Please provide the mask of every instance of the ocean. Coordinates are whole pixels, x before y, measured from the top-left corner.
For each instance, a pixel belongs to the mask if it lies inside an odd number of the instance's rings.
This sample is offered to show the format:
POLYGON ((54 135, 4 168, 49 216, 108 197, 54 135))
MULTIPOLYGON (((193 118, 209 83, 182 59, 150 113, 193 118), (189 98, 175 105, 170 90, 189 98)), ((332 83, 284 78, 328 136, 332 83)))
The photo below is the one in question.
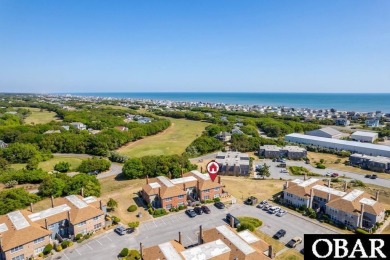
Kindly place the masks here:
POLYGON ((370 112, 381 111, 385 113, 390 113, 390 93, 375 94, 357 93, 296 93, 247 93, 239 92, 235 93, 187 92, 148 92, 138 93, 102 92, 100 93, 69 93, 74 95, 102 97, 125 98, 180 101, 189 101, 209 103, 239 104, 244 105, 257 105, 282 106, 298 108, 327 109, 333 108, 337 110, 345 111, 370 112))

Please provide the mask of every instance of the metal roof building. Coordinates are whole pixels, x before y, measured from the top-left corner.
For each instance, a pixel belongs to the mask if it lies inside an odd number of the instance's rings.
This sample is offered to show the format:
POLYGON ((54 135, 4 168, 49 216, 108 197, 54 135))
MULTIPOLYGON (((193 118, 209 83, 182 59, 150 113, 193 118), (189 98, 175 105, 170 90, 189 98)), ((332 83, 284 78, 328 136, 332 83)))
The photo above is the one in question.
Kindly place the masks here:
POLYGON ((297 133, 293 133, 285 136, 285 140, 289 142, 325 148, 337 150, 344 150, 349 151, 353 153, 357 153, 374 156, 379 156, 390 157, 390 146, 379 145, 368 143, 363 143, 359 142, 342 140, 312 136, 297 133))

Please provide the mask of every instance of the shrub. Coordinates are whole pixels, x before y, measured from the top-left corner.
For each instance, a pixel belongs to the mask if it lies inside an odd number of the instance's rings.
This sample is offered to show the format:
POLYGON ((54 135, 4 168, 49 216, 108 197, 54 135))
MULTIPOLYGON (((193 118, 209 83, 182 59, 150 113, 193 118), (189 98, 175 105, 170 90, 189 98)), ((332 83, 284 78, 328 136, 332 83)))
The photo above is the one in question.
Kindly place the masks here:
POLYGON ((251 231, 255 231, 254 230, 262 225, 262 221, 256 218, 250 217, 238 217, 239 222, 240 220, 240 225, 237 229, 237 231, 242 231, 247 229, 251 231))
POLYGON ((134 212, 139 208, 135 205, 132 205, 126 210, 129 212, 134 212))
POLYGON ((61 245, 57 245, 55 249, 57 252, 63 251, 61 250, 63 249, 61 245))
POLYGON ((149 207, 148 210, 149 214, 153 215, 154 213, 154 209, 151 207, 149 207))
POLYGON ((136 222, 132 222, 128 223, 128 226, 131 228, 137 228, 139 225, 139 221, 134 221, 136 222))
POLYGON ((63 249, 64 249, 70 246, 70 241, 66 240, 65 240, 61 242, 61 245, 63 249))
POLYGON ((128 256, 129 252, 129 249, 127 248, 123 248, 119 254, 120 257, 124 257, 128 256))
POLYGON ((17 185, 18 185, 18 182, 15 180, 11 180, 9 181, 4 184, 5 188, 12 188, 17 185))
POLYGON ((356 228, 355 232, 358 234, 370 234, 368 232, 362 229, 358 228, 356 228))
POLYGON ((89 239, 91 236, 91 234, 86 234, 85 236, 84 234, 84 239, 89 239))
POLYGON ((158 217, 163 216, 167 214, 168 214, 166 210, 162 208, 161 208, 154 210, 153 215, 153 217, 158 217))
POLYGON ((113 224, 118 224, 121 220, 121 219, 115 216, 112 216, 112 220, 113 224))
POLYGON ((186 206, 185 205, 181 205, 177 207, 179 208, 177 209, 182 210, 186 208, 186 206))
POLYGON ((132 249, 131 251, 130 249, 128 255, 127 260, 140 260, 141 258, 141 256, 138 250, 136 250, 132 249))
POLYGON ((62 161, 58 163, 54 166, 54 170, 59 172, 64 173, 69 171, 71 166, 69 162, 66 162, 62 161))
POLYGON ((316 165, 316 168, 320 169, 324 169, 327 167, 323 164, 320 163, 316 165))
POLYGON ((83 237, 83 235, 79 233, 80 234, 77 234, 75 238, 77 242, 79 240, 83 237))
POLYGON ((42 254, 47 255, 53 250, 53 248, 52 244, 48 244, 44 247, 43 252, 44 253, 42 254))
POLYGON ((216 198, 214 198, 213 201, 216 202, 220 202, 220 198, 218 197, 216 198))

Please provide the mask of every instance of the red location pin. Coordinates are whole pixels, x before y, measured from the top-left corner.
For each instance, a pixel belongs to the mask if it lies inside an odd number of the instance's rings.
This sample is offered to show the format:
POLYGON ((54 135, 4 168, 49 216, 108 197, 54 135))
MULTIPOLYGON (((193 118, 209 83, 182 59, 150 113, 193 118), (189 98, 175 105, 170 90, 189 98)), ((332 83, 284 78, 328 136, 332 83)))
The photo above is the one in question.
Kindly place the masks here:
POLYGON ((208 163, 206 167, 210 177, 212 181, 214 181, 218 174, 219 170, 219 164, 217 162, 213 161, 212 161, 208 163))

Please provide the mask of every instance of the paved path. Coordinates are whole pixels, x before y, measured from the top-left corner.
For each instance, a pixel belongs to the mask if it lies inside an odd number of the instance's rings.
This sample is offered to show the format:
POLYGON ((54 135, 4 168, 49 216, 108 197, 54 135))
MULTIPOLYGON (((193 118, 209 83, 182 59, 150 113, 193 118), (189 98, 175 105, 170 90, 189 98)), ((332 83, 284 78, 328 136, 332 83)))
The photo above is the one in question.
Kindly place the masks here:
MULTIPOLYGON (((305 218, 301 218, 289 213, 282 217, 275 216, 255 207, 240 204, 230 205, 227 209, 220 210, 209 204, 211 214, 204 214, 190 219, 183 211, 147 221, 142 222, 136 233, 128 235, 120 236, 112 231, 107 232, 99 236, 93 238, 82 244, 76 244, 71 248, 54 255, 54 259, 86 259, 102 260, 115 259, 123 247, 138 249, 141 241, 145 247, 148 247, 172 240, 178 239, 178 232, 181 231, 182 235, 182 242, 184 246, 192 245, 197 243, 199 226, 202 225, 204 230, 212 228, 221 225, 226 225, 224 218, 229 212, 235 216, 249 216, 256 217, 262 220, 263 224, 259 230, 272 237, 279 229, 286 229, 287 235, 279 240, 286 244, 292 237, 299 236, 303 238, 304 233, 309 234, 331 234, 338 233, 337 230, 332 230, 319 223, 309 221, 305 218)), ((303 243, 297 246, 296 250, 301 250, 303 247, 303 243)))
MULTIPOLYGON (((318 169, 302 161, 286 160, 287 166, 300 166, 304 167, 308 169, 312 172, 325 176, 327 173, 331 173, 335 172, 339 174, 339 176, 344 176, 349 178, 363 181, 364 183, 373 184, 380 186, 386 187, 390 187, 390 179, 385 179, 381 178, 373 179, 365 178, 365 174, 359 174, 351 172, 343 171, 329 168, 325 169, 318 169)), ((279 162, 273 162, 269 159, 254 160, 254 166, 257 164, 263 164, 265 163, 270 166, 271 178, 277 179, 281 178, 286 179, 291 179, 302 178, 304 177, 292 176, 287 173, 282 173, 280 172, 282 168, 278 167, 279 162)))

